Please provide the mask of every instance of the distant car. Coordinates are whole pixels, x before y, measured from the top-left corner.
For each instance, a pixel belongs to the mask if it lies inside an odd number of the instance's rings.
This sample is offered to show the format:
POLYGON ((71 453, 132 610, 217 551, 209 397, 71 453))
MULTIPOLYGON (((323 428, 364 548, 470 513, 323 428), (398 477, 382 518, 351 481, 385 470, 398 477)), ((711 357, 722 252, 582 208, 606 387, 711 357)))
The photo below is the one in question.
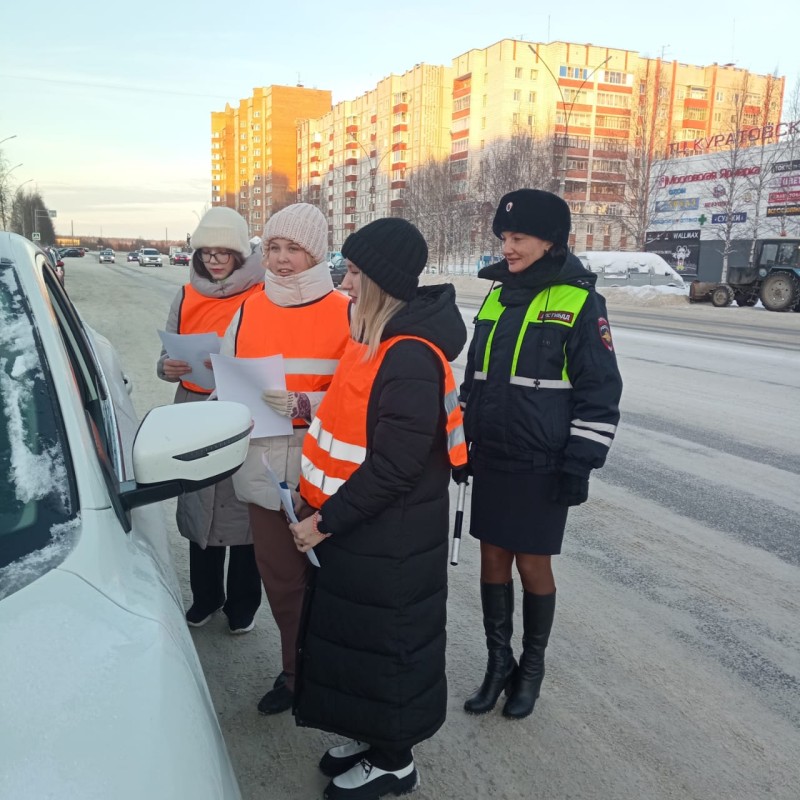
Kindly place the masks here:
POLYGON ((185 621, 180 591, 167 544, 167 530, 157 501, 199 488, 232 473, 246 457, 251 413, 238 403, 195 403, 152 408, 139 426, 129 393, 131 386, 109 341, 87 326, 51 272, 45 251, 18 235, 0 231, 0 327, 12 335, 0 336, 0 674, 3 679, 3 729, 13 720, 13 735, 4 735, 0 753, 0 793, 4 797, 148 798, 179 797, 195 800, 242 800, 195 647, 185 621))
POLYGON ((61 250, 61 258, 78 257, 84 257, 85 254, 83 249, 76 247, 68 247, 61 250))
POLYGON ((345 259, 341 256, 333 257, 329 262, 329 267, 334 286, 337 287, 341 284, 347 271, 345 259))
POLYGON ((189 265, 191 261, 191 257, 189 253, 183 252, 179 252, 170 256, 170 264, 175 265, 189 265))
POLYGON ((162 257, 158 250, 151 248, 144 248, 138 252, 138 262, 140 266, 152 266, 163 267, 163 262, 162 257))
POLYGON ((115 263, 115 255, 112 249, 106 249, 99 252, 99 262, 102 263, 106 262, 111 263, 115 263))
POLYGON ((129 262, 138 262, 139 256, 139 251, 131 251, 127 254, 126 261, 129 262))

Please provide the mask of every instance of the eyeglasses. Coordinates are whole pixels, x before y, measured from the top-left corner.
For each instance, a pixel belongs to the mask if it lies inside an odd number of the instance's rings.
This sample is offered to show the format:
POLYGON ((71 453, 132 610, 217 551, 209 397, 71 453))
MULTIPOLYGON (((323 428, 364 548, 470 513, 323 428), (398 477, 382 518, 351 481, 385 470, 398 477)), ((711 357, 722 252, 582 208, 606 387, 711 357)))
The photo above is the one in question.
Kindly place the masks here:
POLYGON ((211 251, 201 250, 200 254, 201 260, 205 263, 216 263, 222 265, 226 265, 229 261, 232 255, 231 251, 211 251))

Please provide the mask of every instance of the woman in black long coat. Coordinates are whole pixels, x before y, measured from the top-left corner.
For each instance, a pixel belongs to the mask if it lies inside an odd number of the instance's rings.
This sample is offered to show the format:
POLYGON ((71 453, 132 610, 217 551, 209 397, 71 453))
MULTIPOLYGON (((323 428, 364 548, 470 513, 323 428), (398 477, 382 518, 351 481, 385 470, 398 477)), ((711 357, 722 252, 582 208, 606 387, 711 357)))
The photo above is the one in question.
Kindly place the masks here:
POLYGON ((354 301, 351 340, 305 441, 300 489, 304 501, 317 512, 291 528, 301 551, 314 547, 322 568, 316 572, 299 641, 295 711, 297 723, 345 735, 349 741, 326 752, 319 766, 331 779, 324 796, 330 800, 376 798, 413 789, 418 781, 411 747, 435 734, 446 716, 445 643, 449 512, 448 485, 451 467, 467 462, 455 383, 448 363, 465 345, 466 333, 451 286, 416 287, 427 258, 426 242, 410 222, 394 218, 377 220, 348 237, 342 249, 349 268, 342 285, 354 301))

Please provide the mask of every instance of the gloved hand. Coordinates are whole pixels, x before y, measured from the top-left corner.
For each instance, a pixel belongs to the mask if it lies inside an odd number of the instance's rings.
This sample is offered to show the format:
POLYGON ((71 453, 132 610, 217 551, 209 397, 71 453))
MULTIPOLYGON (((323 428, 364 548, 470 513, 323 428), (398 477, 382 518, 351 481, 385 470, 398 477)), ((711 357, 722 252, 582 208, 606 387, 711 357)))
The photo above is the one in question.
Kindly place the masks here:
POLYGON ((310 402, 308 396, 303 393, 291 392, 284 390, 264 390, 262 393, 262 399, 277 413, 293 419, 300 418, 304 418, 310 420, 311 414, 310 402))
POLYGON ((452 478, 455 484, 458 485, 462 483, 469 484, 468 478, 473 475, 473 471, 469 462, 465 465, 451 469, 452 478))
POLYGON ((585 502, 588 498, 589 478, 562 472, 557 477, 556 486, 551 499, 559 505, 568 506, 576 506, 585 502))

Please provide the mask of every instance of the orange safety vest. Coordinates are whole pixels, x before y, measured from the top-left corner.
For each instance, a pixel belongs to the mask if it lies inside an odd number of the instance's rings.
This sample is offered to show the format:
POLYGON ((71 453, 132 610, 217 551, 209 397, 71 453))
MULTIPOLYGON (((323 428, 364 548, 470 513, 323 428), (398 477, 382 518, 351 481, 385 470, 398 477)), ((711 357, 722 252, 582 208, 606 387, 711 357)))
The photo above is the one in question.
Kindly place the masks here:
MULTIPOLYGON (((300 306, 284 307, 274 304, 263 291, 258 295, 250 298, 243 304, 236 337, 235 356, 242 358, 255 358, 283 355, 287 391, 306 393, 327 391, 350 336, 350 328, 348 314, 349 298, 334 290, 317 301, 300 306)), ((308 423, 302 419, 294 419, 294 427, 308 427, 308 423)))
MULTIPOLYGON (((223 336, 234 315, 246 299, 257 292, 263 293, 263 283, 259 283, 238 294, 227 297, 209 297, 202 294, 187 283, 183 288, 183 297, 179 308, 177 333, 184 334, 216 333, 219 337, 223 336)), ((196 385, 183 378, 180 382, 185 389, 199 393, 210 394, 211 390, 196 385)))
POLYGON ((362 464, 367 455, 367 413, 371 389, 386 353, 398 341, 409 339, 423 342, 435 352, 441 361, 445 376, 443 402, 447 420, 446 427, 449 458, 452 466, 457 467, 467 463, 467 451, 463 428, 463 419, 454 377, 448 361, 440 349, 427 340, 412 336, 401 335, 383 341, 373 358, 365 362, 364 356, 366 345, 351 340, 343 356, 330 388, 318 410, 303 444, 300 489, 302 497, 311 507, 320 508, 362 464))

